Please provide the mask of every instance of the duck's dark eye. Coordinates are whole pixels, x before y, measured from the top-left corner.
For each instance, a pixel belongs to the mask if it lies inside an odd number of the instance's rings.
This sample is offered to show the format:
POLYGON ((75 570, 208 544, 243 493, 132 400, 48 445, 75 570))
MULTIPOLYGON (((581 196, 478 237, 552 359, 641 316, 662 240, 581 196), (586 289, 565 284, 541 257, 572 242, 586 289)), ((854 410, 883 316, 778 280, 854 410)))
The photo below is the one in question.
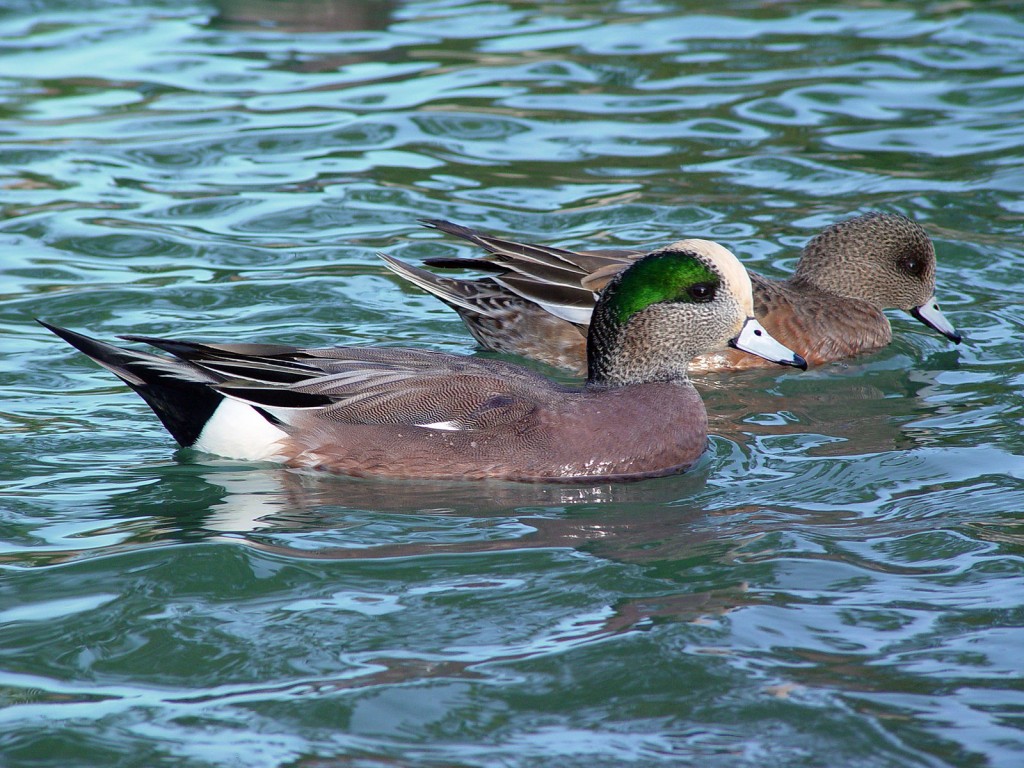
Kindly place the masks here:
POLYGON ((917 276, 921 275, 924 270, 925 264, 923 260, 915 257, 908 257, 901 260, 899 263, 900 268, 907 273, 917 276))
POLYGON ((688 288, 688 294, 694 302, 706 303, 714 300, 716 288, 714 284, 708 283, 696 283, 688 288))

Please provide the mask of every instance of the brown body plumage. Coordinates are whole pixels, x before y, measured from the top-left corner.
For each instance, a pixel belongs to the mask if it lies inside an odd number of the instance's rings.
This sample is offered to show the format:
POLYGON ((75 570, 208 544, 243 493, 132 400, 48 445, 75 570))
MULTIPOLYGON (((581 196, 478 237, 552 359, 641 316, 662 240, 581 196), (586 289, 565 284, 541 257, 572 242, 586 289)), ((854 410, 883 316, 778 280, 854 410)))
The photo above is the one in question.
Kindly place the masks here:
POLYGON ((348 423, 343 431, 317 418, 295 420, 296 430, 284 445, 289 465, 310 466, 353 475, 396 475, 409 478, 508 479, 523 481, 636 479, 678 472, 692 465, 706 449, 707 420, 702 402, 693 387, 673 382, 659 382, 612 389, 567 390, 541 377, 525 380, 521 376, 492 379, 497 372, 488 370, 489 383, 479 378, 451 382, 450 396, 459 407, 446 412, 461 414, 458 430, 390 424, 348 423), (517 397, 514 384, 525 384, 528 391, 517 397))

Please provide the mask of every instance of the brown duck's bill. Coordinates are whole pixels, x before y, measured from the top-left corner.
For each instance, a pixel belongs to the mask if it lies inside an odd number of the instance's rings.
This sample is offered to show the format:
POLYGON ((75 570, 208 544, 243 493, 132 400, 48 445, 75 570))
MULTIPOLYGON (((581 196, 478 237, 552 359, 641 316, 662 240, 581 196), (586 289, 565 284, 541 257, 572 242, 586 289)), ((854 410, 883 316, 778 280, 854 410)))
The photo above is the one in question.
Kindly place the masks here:
POLYGON ((936 298, 933 296, 923 304, 910 310, 910 314, 925 325, 933 329, 957 344, 961 343, 962 336, 953 326, 940 310, 936 298))
POLYGON ((803 357, 786 347, 769 334, 755 318, 751 317, 747 319, 738 335, 729 342, 729 346, 755 355, 779 364, 796 367, 802 370, 807 370, 807 363, 803 357))

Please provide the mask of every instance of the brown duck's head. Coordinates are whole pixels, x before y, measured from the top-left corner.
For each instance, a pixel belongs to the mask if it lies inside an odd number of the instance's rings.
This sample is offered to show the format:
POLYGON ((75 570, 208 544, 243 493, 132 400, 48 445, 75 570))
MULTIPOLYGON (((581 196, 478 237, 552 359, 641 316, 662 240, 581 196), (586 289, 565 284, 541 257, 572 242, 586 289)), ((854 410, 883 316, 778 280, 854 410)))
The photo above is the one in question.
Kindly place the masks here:
POLYGON ((592 317, 588 338, 589 382, 601 384, 622 385, 652 381, 685 379, 688 364, 696 356, 732 345, 782 364, 806 367, 804 360, 770 336, 753 317, 751 284, 747 272, 733 254, 718 243, 705 240, 682 240, 643 256, 610 281, 600 295, 592 317))
POLYGON ((905 216, 891 213, 872 212, 830 225, 808 243, 797 266, 793 282, 810 284, 827 293, 866 302, 880 309, 900 309, 909 312, 923 322, 957 343, 962 339, 939 310, 935 295, 936 259, 933 243, 920 225, 905 216))

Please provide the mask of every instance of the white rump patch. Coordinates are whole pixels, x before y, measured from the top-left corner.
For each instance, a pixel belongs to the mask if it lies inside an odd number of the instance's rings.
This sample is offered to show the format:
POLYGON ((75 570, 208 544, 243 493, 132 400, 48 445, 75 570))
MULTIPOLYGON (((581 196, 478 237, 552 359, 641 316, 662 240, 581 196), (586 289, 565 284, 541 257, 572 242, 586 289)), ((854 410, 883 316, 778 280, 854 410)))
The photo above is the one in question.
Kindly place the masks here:
POLYGON ((252 461, 269 460, 283 460, 280 441, 288 436, 285 432, 273 425, 250 405, 225 397, 208 422, 192 447, 201 451, 229 458, 252 461))

